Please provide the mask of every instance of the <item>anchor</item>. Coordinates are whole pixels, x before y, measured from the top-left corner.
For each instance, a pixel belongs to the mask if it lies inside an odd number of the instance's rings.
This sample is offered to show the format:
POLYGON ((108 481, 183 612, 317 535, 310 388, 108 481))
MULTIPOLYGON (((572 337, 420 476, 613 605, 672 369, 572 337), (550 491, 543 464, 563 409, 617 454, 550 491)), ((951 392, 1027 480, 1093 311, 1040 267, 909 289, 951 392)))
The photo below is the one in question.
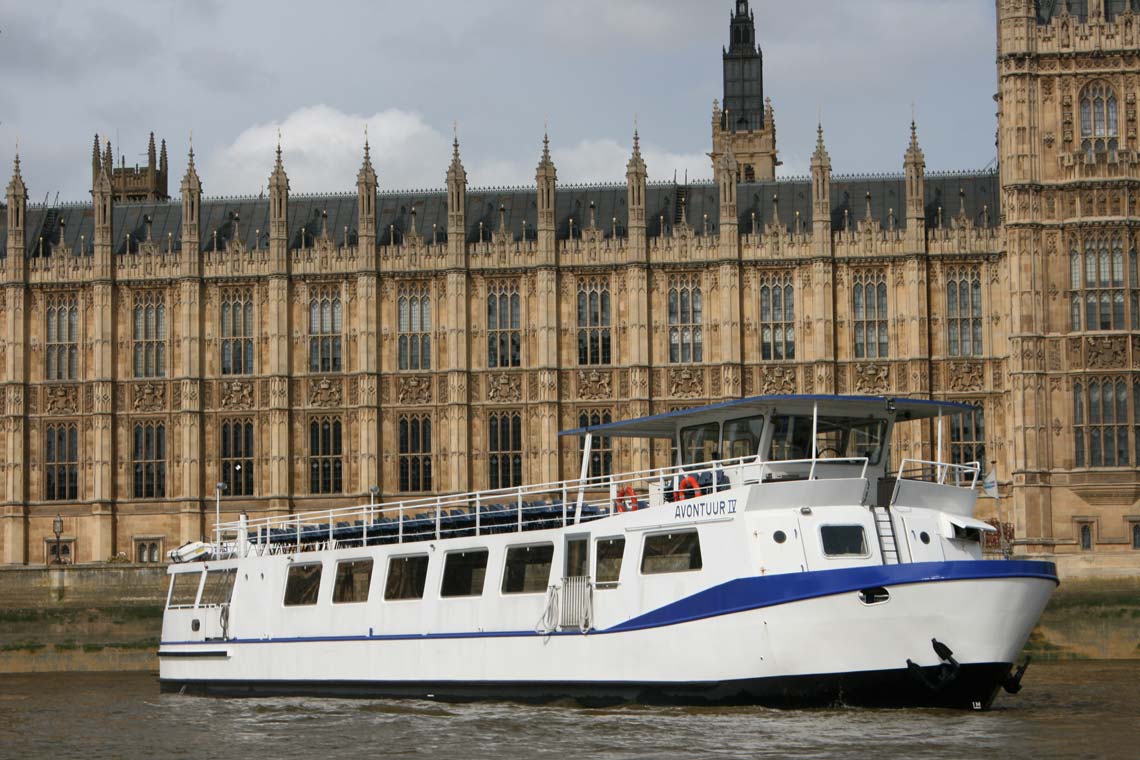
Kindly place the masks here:
POLYGON ((1017 668, 1015 672, 1008 674, 1002 684, 1003 689, 1010 694, 1016 694, 1022 689, 1021 682, 1023 677, 1031 661, 1031 657, 1027 655, 1024 663, 1017 668))
POLYGON ((932 647, 942 662, 938 665, 936 674, 932 677, 926 670, 910 659, 906 661, 909 672, 929 689, 935 692, 939 691, 955 680, 959 672, 960 664, 954 659, 952 650, 947 646, 936 639, 931 639, 932 647))

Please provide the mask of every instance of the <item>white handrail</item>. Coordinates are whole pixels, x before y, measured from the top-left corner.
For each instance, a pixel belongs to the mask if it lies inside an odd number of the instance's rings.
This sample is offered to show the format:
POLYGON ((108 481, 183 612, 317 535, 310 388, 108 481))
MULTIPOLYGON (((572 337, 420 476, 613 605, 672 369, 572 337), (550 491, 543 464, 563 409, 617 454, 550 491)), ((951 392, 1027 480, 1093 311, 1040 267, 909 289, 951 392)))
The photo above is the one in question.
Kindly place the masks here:
MULTIPOLYGON (((980 463, 975 461, 962 464, 957 464, 934 460, 925 460, 913 458, 904 458, 900 464, 896 477, 897 480, 913 480, 920 481, 924 478, 906 477, 907 464, 932 467, 935 472, 934 482, 939 485, 945 485, 951 471, 960 472, 970 477, 969 490, 975 489, 980 473, 981 467, 980 463)), ((954 485, 950 487, 966 487, 959 485, 954 485)))

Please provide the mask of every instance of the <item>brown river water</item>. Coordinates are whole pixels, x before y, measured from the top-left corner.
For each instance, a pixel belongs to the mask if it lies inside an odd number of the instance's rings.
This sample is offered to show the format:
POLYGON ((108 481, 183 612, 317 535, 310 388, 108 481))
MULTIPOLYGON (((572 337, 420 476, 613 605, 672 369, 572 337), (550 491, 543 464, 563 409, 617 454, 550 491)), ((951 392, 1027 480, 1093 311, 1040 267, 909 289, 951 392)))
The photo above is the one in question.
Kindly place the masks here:
POLYGON ((499 760, 546 758, 992 758, 1000 760, 1015 758, 1140 758, 1140 661, 1089 662, 1034 663, 1018 696, 1000 695, 991 711, 980 713, 933 710, 702 708, 623 707, 591 710, 568 704, 534 706, 503 703, 448 704, 422 701, 313 699, 298 698, 222 699, 160 694, 155 677, 144 673, 0 675, 0 758, 263 758, 493 758, 499 760))

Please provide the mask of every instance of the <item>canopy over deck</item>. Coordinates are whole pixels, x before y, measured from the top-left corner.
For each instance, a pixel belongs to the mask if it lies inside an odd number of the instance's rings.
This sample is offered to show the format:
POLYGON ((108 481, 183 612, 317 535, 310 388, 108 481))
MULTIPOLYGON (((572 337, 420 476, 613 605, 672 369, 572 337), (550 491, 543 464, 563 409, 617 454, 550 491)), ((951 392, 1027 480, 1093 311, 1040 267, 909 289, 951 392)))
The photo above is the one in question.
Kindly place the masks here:
POLYGON ((897 420, 914 420, 931 418, 939 415, 972 411, 976 408, 968 404, 944 401, 873 396, 800 395, 768 395, 728 401, 661 414, 562 431, 561 436, 583 435, 589 433, 615 437, 660 438, 672 437, 677 428, 711 419, 722 419, 727 415, 744 417, 763 413, 776 406, 781 413, 810 415, 817 404, 820 415, 849 416, 892 415, 897 420))

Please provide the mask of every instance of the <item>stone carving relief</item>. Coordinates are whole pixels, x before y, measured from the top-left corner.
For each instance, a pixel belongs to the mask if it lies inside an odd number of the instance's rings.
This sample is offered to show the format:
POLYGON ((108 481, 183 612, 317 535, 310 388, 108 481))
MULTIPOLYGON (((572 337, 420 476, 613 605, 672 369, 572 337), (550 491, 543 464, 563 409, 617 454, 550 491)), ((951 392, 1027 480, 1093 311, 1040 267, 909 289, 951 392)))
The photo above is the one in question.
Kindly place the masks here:
POLYGON ((612 380, 610 372, 593 369, 578 371, 578 398, 583 399, 592 399, 609 398, 612 394, 612 380))
POLYGON ((165 409, 166 388, 165 384, 147 382, 135 386, 133 409, 137 412, 157 412, 165 409))
POLYGON ((44 412, 49 415, 55 415, 74 414, 78 412, 78 390, 76 386, 69 385, 63 386, 47 385, 44 392, 44 412))
POLYGON ((318 381, 314 382, 310 385, 309 406, 328 408, 342 405, 342 389, 339 382, 326 378, 322 378, 318 381))
POLYGON ((221 383, 221 398, 220 405, 222 409, 246 410, 253 407, 253 387, 249 381, 235 381, 221 383))
POLYGON ((414 377, 398 378, 397 395, 398 404, 413 404, 420 405, 432 403, 432 389, 430 377, 412 376, 414 377))
POLYGON ((775 394, 792 394, 796 392, 796 372, 794 368, 788 367, 768 367, 761 369, 761 393, 766 395, 775 394))
POLYGON ((486 401, 505 403, 515 403, 521 401, 522 395, 521 381, 518 375, 503 372, 496 375, 489 375, 486 380, 486 401))
POLYGON ((868 363, 860 363, 855 365, 855 389, 857 393, 879 393, 886 392, 889 388, 889 379, 890 369, 888 364, 868 363))
POLYGON ((1086 367, 1090 369, 1109 369, 1122 368, 1126 366, 1125 345, 1123 338, 1115 337, 1090 337, 1086 338, 1085 354, 1086 358, 1086 367))
POLYGON ((979 362, 950 362, 947 367, 948 375, 948 386, 951 391, 959 392, 981 390, 984 384, 984 365, 979 362))
POLYGON ((675 368, 669 370, 669 395, 673 397, 688 398, 700 397, 704 395, 704 381, 702 371, 698 368, 675 368))

